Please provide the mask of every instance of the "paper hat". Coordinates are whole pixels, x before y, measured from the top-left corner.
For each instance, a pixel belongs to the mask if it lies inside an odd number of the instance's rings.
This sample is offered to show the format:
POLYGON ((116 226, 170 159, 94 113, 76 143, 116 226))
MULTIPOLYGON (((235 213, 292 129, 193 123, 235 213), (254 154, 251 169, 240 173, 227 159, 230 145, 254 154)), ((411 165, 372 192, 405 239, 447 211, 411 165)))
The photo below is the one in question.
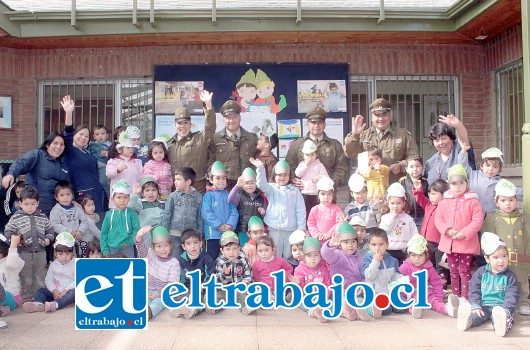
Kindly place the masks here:
POLYGON ((355 230, 351 224, 347 223, 344 223, 339 226, 338 225, 337 233, 341 241, 350 239, 354 239, 357 238, 357 234, 355 230))
POLYGON ((133 142, 132 144, 131 138, 128 132, 126 130, 119 135, 118 141, 118 145, 117 143, 116 148, 117 149, 124 147, 130 147, 130 148, 134 147, 133 142))
POLYGON ((411 252, 416 254, 420 254, 424 253, 427 249, 427 241, 424 237, 419 234, 414 234, 408 242, 407 245, 407 252, 411 252))
POLYGON ((235 101, 231 100, 227 100, 222 106, 220 110, 220 113, 224 116, 232 114, 240 114, 241 110, 241 106, 235 101))
POLYGON ((243 84, 251 84, 255 86, 256 86, 256 77, 254 71, 251 69, 249 69, 241 78, 236 85, 236 88, 243 84))
POLYGON ((289 164, 284 160, 279 160, 275 166, 274 168, 274 172, 277 174, 288 173, 290 172, 289 164))
POLYGON ((235 243, 239 244, 239 240, 237 234, 230 230, 226 230, 222 235, 220 239, 220 246, 224 246, 230 243, 235 243))
POLYGON ((401 184, 397 183, 393 183, 388 187, 387 194, 387 198, 390 197, 399 197, 404 198, 406 193, 406 191, 404 187, 401 184))
POLYGON ((464 166, 460 164, 456 164, 454 165, 448 169, 448 179, 451 180, 449 179, 453 176, 462 176, 467 179, 467 174, 466 170, 464 166))
POLYGON ((319 240, 313 237, 309 237, 304 240, 303 249, 303 253, 305 254, 316 251, 320 252, 321 246, 321 244, 319 240))
POLYGON ((302 153, 307 154, 312 153, 317 151, 317 147, 315 143, 312 140, 308 139, 303 143, 302 153))
POLYGON ((247 226, 249 231, 251 230, 255 230, 264 229, 264 224, 262 220, 262 219, 257 216, 251 216, 248 222, 248 226, 247 226))
POLYGON ((375 100, 369 106, 371 113, 378 114, 384 113, 386 112, 390 112, 392 107, 391 103, 385 99, 381 98, 379 98, 375 100))
POLYGON ((131 138, 140 138, 140 129, 136 126, 131 125, 127 127, 125 131, 129 136, 131 138))
POLYGON ((501 150, 497 148, 493 147, 484 151, 481 155, 482 159, 487 158, 500 158, 501 162, 503 162, 503 154, 501 150))
POLYGON ((155 182, 153 183, 157 184, 157 182, 155 178, 151 177, 143 177, 141 180, 141 186, 145 185, 148 182, 155 182))
POLYGON ((191 120, 190 114, 189 110, 185 107, 180 107, 176 109, 175 114, 175 122, 190 120, 191 120))
POLYGON ((124 180, 118 180, 112 187, 112 191, 113 193, 117 193, 130 194, 130 187, 128 183, 124 180))
POLYGON ((366 227, 367 225, 365 221, 359 216, 353 216, 350 221, 350 225, 355 226, 361 226, 366 227))
POLYGON ((70 248, 74 247, 75 243, 75 239, 70 233, 66 232, 62 232, 57 235, 56 240, 54 244, 54 248, 56 248, 58 244, 59 245, 63 245, 70 248))
POLYGON ((367 184, 365 178, 361 175, 357 173, 353 173, 350 177, 348 181, 348 186, 352 192, 359 192, 365 187, 367 187, 367 184))
POLYGON ((494 253, 498 248, 500 246, 506 246, 505 242, 501 241, 499 237, 495 234, 491 232, 483 232, 481 238, 481 247, 485 255, 490 255, 494 253))
POLYGON ((323 176, 317 181, 316 186, 318 191, 329 191, 334 189, 334 183, 332 179, 326 176, 323 176))
POLYGON ((256 173, 252 168, 248 167, 246 168, 245 168, 242 174, 242 177, 246 180, 251 180, 249 179, 255 180, 257 175, 256 174, 256 173))
POLYGON ((289 237, 289 243, 290 245, 297 244, 304 242, 306 234, 303 230, 294 230, 289 237))
POLYGON ((169 231, 163 226, 156 226, 152 231, 152 243, 159 243, 171 240, 169 231))
POLYGON ((168 147, 167 144, 171 136, 167 134, 163 134, 152 140, 152 142, 158 142, 163 143, 167 151, 168 147))
POLYGON ((323 108, 319 107, 316 107, 312 109, 306 114, 306 118, 310 121, 324 120, 327 118, 327 114, 325 110, 323 108))
POLYGON ((498 196, 502 196, 511 197, 516 196, 516 192, 517 190, 515 185, 511 182, 505 179, 502 179, 496 184, 495 189, 495 200, 498 196))
POLYGON ((212 165, 210 172, 210 173, 212 176, 219 175, 225 175, 225 167, 223 163, 219 161, 215 161, 212 165))

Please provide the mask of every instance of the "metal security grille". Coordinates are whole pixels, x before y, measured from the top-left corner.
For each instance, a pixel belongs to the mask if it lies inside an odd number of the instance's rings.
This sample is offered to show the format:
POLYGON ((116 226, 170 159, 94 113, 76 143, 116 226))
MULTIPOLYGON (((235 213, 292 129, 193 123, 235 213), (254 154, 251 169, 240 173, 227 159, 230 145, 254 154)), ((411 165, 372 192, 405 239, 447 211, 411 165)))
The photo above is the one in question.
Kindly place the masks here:
POLYGON ((496 142, 498 146, 502 151, 504 155, 504 162, 505 166, 521 166, 522 148, 521 138, 522 134, 524 103, 522 69, 522 61, 517 62, 496 72, 496 89, 497 115, 496 142))
MULTIPOLYGON (((152 79, 128 79, 126 80, 62 80, 44 81, 40 83, 39 114, 39 138, 38 143, 42 142, 45 136, 50 132, 64 129, 64 112, 59 104, 63 96, 69 95, 75 100, 74 125, 86 124, 91 131, 95 125, 104 124, 111 133, 116 126, 123 125, 135 125, 140 128, 144 142, 150 140, 153 133, 151 117, 152 105, 152 79)), ((109 135, 109 141, 111 141, 111 135, 109 135)))
MULTIPOLYGON (((365 76, 352 74, 350 78, 350 86, 352 109, 352 116, 359 114, 364 116, 370 116, 369 109, 369 104, 376 98, 382 97, 390 101, 393 106, 393 123, 410 131, 418 143, 420 153, 426 159, 435 152, 428 137, 430 127, 437 123, 439 114, 453 114, 459 116, 458 99, 458 81, 456 76, 365 76)), ((369 117, 365 120, 370 125, 371 121, 369 117)))

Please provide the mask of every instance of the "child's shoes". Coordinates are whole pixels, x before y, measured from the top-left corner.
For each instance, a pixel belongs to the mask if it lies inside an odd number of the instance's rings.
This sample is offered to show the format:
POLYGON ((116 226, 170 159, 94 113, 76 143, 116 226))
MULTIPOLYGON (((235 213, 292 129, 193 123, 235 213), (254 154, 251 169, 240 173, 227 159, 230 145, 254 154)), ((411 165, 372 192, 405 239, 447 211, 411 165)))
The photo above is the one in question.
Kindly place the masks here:
POLYGON ((0 320, 0 329, 4 329, 8 327, 7 323, 1 319, 0 320))
POLYGON ((411 313, 414 318, 417 319, 421 319, 422 315, 422 308, 412 307, 411 313))
POLYGON ((44 307, 44 311, 47 312, 55 312, 57 309, 57 303, 54 301, 50 302, 45 302, 44 307))
POLYGON ((498 306, 494 306, 492 310, 492 315, 493 323, 496 335, 501 337, 505 336, 507 329, 507 316, 505 311, 502 307, 498 306))
POLYGON ((26 312, 30 313, 37 312, 44 312, 45 310, 45 306, 43 303, 37 302, 26 302, 23 304, 23 308, 26 312))
POLYGON ((472 313, 472 309, 471 304, 467 303, 460 303, 458 310, 457 325, 457 329, 463 331, 464 331, 470 328, 472 324, 471 313, 472 313))
POLYGON ((372 305, 371 308, 371 312, 372 316, 374 319, 378 319, 382 317, 382 309, 380 309, 374 305, 372 305))
POLYGON ((253 309, 249 307, 246 305, 244 306, 240 309, 240 310, 243 315, 247 316, 253 313, 256 309, 253 309))
POLYGON ((446 306, 447 315, 453 318, 456 318, 457 316, 459 305, 459 300, 457 296, 453 294, 449 294, 448 296, 448 300, 446 306))

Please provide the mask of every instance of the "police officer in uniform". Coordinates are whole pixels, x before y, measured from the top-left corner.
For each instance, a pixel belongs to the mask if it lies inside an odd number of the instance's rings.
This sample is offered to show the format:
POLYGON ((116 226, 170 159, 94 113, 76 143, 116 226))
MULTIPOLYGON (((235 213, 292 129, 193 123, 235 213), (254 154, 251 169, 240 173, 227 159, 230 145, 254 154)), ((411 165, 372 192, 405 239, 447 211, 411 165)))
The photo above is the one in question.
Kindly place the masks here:
POLYGON ((212 99, 213 93, 203 90, 200 95, 201 100, 204 104, 205 122, 205 127, 203 131, 191 132, 191 121, 189 109, 180 106, 175 113, 175 120, 177 133, 168 142, 168 157, 172 167, 173 175, 177 168, 182 167, 188 167, 193 168, 197 176, 195 181, 192 185, 197 191, 203 194, 206 188, 205 183, 205 178, 207 167, 207 150, 216 128, 216 119, 215 112, 212 105, 212 99))
POLYGON ((225 127, 220 131, 214 134, 208 149, 208 170, 215 161, 224 163, 227 180, 227 190, 230 191, 237 182, 238 177, 242 175, 243 170, 248 167, 253 167, 248 159, 253 157, 256 151, 257 141, 256 135, 247 131, 240 126, 241 120, 241 107, 236 101, 228 100, 222 106, 220 111, 223 116, 223 122, 225 127))
POLYGON ((411 155, 417 155, 418 151, 416 143, 411 133, 407 130, 393 125, 392 120, 392 106, 390 102, 381 98, 377 98, 369 107, 371 112, 372 122, 372 126, 365 130, 366 124, 362 115, 358 115, 354 117, 352 125, 352 130, 346 137, 344 143, 344 150, 348 158, 352 160, 357 160, 358 153, 364 152, 368 147, 375 146, 381 149, 383 154, 383 163, 389 167, 390 173, 390 183, 397 182, 401 177, 406 175, 405 171, 406 165, 406 158, 411 155))

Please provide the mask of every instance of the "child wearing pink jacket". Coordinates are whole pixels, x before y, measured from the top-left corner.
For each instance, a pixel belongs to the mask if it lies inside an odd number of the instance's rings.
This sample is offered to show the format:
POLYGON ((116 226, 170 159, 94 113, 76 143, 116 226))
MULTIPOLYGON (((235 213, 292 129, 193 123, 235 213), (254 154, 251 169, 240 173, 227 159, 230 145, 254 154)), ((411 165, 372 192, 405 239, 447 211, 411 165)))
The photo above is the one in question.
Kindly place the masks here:
POLYGON ((147 157, 148 161, 143 165, 143 177, 151 177, 155 179, 158 185, 161 200, 166 201, 173 186, 173 178, 171 169, 171 165, 169 162, 167 154, 167 149, 165 139, 157 138, 151 142, 147 157))
POLYGON ((307 223, 308 230, 311 236, 317 238, 322 243, 330 239, 338 224, 339 218, 343 216, 341 208, 332 202, 334 195, 334 184, 332 179, 326 176, 319 179, 317 183, 318 196, 320 203, 312 208, 308 216, 307 223))

